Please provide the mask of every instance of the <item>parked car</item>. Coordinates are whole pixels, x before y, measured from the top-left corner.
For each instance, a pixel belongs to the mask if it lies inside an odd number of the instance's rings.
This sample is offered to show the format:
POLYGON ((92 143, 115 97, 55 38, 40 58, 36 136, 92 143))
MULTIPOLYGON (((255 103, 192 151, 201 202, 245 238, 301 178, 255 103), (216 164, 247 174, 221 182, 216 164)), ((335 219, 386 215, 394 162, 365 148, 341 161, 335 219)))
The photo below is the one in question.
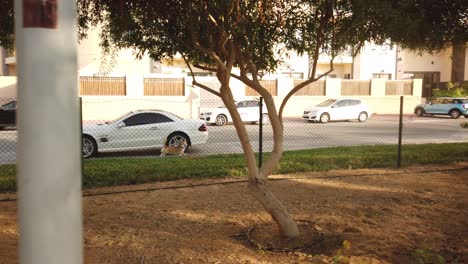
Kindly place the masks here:
POLYGON ((451 118, 456 119, 462 115, 468 118, 468 99, 466 98, 437 97, 439 98, 431 98, 427 99, 426 103, 417 105, 414 110, 414 113, 419 116, 428 115, 449 115, 451 118))
MULTIPOLYGON (((214 124, 219 126, 223 126, 230 122, 232 122, 232 118, 227 108, 223 105, 216 108, 211 109, 204 111, 200 113, 200 119, 204 120, 208 124, 214 124)), ((236 106, 239 113, 243 122, 250 122, 255 123, 259 121, 259 110, 260 104, 258 100, 244 100, 242 101, 236 102, 236 106)), ((265 105, 262 110, 262 123, 265 124, 269 123, 269 118, 265 105)))
POLYGON ((191 146, 206 143, 208 136, 207 127, 204 121, 191 119, 184 119, 172 113, 159 110, 140 110, 130 112, 112 121, 99 124, 93 124, 83 125, 83 146, 82 153, 84 158, 91 157, 102 151, 120 151, 135 150, 155 148, 162 148, 166 140, 169 145, 176 146, 181 139, 186 139, 187 145, 186 150, 191 146))
POLYGON ((304 110, 303 117, 305 119, 312 122, 317 122, 326 123, 330 121, 347 120, 357 120, 361 122, 366 121, 371 114, 369 108, 362 100, 358 99, 328 99, 315 106, 309 107, 304 110))
POLYGON ((16 111, 17 101, 14 100, 9 102, 5 104, 0 107, 0 130, 5 128, 6 127, 16 126, 16 111))

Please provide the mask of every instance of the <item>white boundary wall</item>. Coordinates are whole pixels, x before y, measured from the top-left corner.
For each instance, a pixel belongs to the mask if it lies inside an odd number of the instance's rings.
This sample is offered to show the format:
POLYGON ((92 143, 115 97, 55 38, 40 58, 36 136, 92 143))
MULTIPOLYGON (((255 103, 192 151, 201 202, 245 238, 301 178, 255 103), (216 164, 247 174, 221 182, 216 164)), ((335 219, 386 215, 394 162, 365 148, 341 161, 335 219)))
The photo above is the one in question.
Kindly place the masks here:
POLYGON ((17 77, 15 76, 0 76, 0 98, 10 99, 13 98, 17 98, 17 77))
MULTIPOLYGON (((184 118, 198 118, 198 113, 202 110, 215 107, 222 104, 221 100, 214 95, 197 87, 192 87, 192 77, 185 77, 185 96, 143 96, 143 82, 136 80, 138 78, 127 78, 127 96, 82 96, 83 121, 98 121, 114 119, 132 110, 155 109, 169 111, 184 118)), ((400 95, 385 96, 385 80, 374 78, 371 82, 371 96, 345 96, 349 98, 359 98, 364 100, 375 114, 399 114, 400 95)), ((341 79, 337 78, 326 79, 326 96, 294 96, 289 99, 284 111, 283 117, 300 117, 306 107, 315 105, 328 98, 341 98, 341 79)), ((404 114, 412 114, 415 106, 422 101, 421 95, 422 79, 413 79, 413 95, 404 95, 404 114)), ((15 87, 16 77, 0 77, 0 98, 9 98, 16 97, 16 91, 15 87)), ((274 97, 278 109, 286 94, 293 88, 294 79, 282 78, 278 80, 278 96, 274 97)), ((234 95, 237 100, 252 98, 245 96, 245 85, 239 81, 233 80, 231 86, 234 95)), ((197 81, 206 85, 215 90, 219 91, 219 84, 215 77, 197 77, 197 81)))

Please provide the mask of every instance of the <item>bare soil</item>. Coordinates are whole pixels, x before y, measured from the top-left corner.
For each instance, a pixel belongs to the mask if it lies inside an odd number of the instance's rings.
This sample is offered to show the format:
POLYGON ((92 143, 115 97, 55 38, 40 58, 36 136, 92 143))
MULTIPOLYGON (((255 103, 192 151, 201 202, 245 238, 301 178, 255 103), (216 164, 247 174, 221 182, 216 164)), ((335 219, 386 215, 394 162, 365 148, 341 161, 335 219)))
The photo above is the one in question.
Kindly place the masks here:
MULTIPOLYGON (((233 178, 219 180, 184 180, 172 182, 87 190, 83 199, 84 221, 84 259, 86 263, 305 263, 468 263, 468 162, 442 166, 424 166, 401 169, 367 169, 279 175, 273 177, 269 184, 274 192, 298 221, 302 236, 294 241, 286 241, 280 238, 271 218, 247 192, 245 179, 233 178)), ((2 201, 0 205, 0 263, 18 263, 18 237, 16 201, 2 201)), ((13 194, 0 194, 0 199, 15 198, 13 194)))

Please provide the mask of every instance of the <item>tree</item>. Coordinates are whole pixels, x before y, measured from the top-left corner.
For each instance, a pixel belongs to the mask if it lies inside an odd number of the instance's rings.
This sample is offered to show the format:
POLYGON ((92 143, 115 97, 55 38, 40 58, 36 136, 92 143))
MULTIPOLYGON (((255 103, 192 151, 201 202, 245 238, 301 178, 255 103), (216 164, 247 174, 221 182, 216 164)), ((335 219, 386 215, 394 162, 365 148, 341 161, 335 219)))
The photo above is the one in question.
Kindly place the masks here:
POLYGON ((278 110, 274 103, 273 97, 260 83, 260 77, 265 73, 274 71, 282 62, 289 52, 306 53, 317 62, 319 54, 327 53, 331 58, 329 73, 333 70, 333 58, 350 45, 360 47, 370 36, 364 21, 356 20, 351 13, 352 5, 346 2, 324 1, 209 1, 205 0, 185 1, 79 1, 79 20, 84 33, 89 25, 102 25, 102 45, 106 49, 135 47, 139 52, 138 56, 148 53, 152 59, 171 58, 180 53, 189 67, 194 66, 215 73, 220 83, 220 92, 211 89, 193 79, 193 84, 207 90, 220 97, 230 112, 245 155, 249 174, 249 191, 263 206, 278 225, 282 235, 291 238, 300 235, 297 225, 286 209, 268 188, 267 179, 280 160, 283 152, 283 131, 282 114, 287 101, 298 90, 323 76, 316 77, 316 62, 311 70, 311 78, 294 88, 285 98, 278 110), (258 169, 253 149, 247 131, 235 106, 233 94, 229 85, 231 78, 236 78, 255 90, 264 99, 273 132, 274 144, 271 157, 258 169), (233 72, 234 67, 239 68, 239 74, 233 72))

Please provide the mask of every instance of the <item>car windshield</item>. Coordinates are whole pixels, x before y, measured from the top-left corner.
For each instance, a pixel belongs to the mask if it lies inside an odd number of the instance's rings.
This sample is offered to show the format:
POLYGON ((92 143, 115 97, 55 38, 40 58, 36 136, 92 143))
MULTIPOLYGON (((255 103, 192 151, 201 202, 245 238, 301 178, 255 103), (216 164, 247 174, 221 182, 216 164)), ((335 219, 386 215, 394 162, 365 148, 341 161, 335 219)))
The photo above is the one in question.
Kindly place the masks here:
POLYGON ((464 98, 448 98, 442 97, 444 98, 429 98, 426 100, 426 104, 463 104, 468 103, 468 99, 464 98))
POLYGON ((182 120, 185 118, 182 118, 182 117, 175 114, 171 112, 167 112, 163 111, 164 114, 165 112, 165 116, 166 114, 169 118, 182 120))
POLYGON ((123 119, 133 113, 134 112, 129 112, 121 116, 119 116, 119 117, 109 121, 106 121, 105 124, 110 124, 118 121, 123 119))
MULTIPOLYGON (((218 108, 228 108, 223 104, 218 106, 216 107, 218 108)), ((235 101, 236 107, 240 107, 238 106, 244 102, 236 102, 235 101)))
POLYGON ((337 101, 338 100, 333 99, 329 99, 325 101, 324 101, 316 106, 320 107, 326 107, 331 105, 337 101))
MULTIPOLYGON (((134 114, 139 113, 137 112, 129 112, 113 120, 105 122, 105 124, 109 124, 117 122, 126 118, 134 114)), ((160 114, 163 115, 164 115, 171 119, 176 120, 183 120, 183 118, 175 114, 169 112, 161 111, 160 110, 160 114)))
POLYGON ((7 110, 14 110, 16 107, 16 101, 14 101, 7 103, 0 107, 0 109, 7 110))

